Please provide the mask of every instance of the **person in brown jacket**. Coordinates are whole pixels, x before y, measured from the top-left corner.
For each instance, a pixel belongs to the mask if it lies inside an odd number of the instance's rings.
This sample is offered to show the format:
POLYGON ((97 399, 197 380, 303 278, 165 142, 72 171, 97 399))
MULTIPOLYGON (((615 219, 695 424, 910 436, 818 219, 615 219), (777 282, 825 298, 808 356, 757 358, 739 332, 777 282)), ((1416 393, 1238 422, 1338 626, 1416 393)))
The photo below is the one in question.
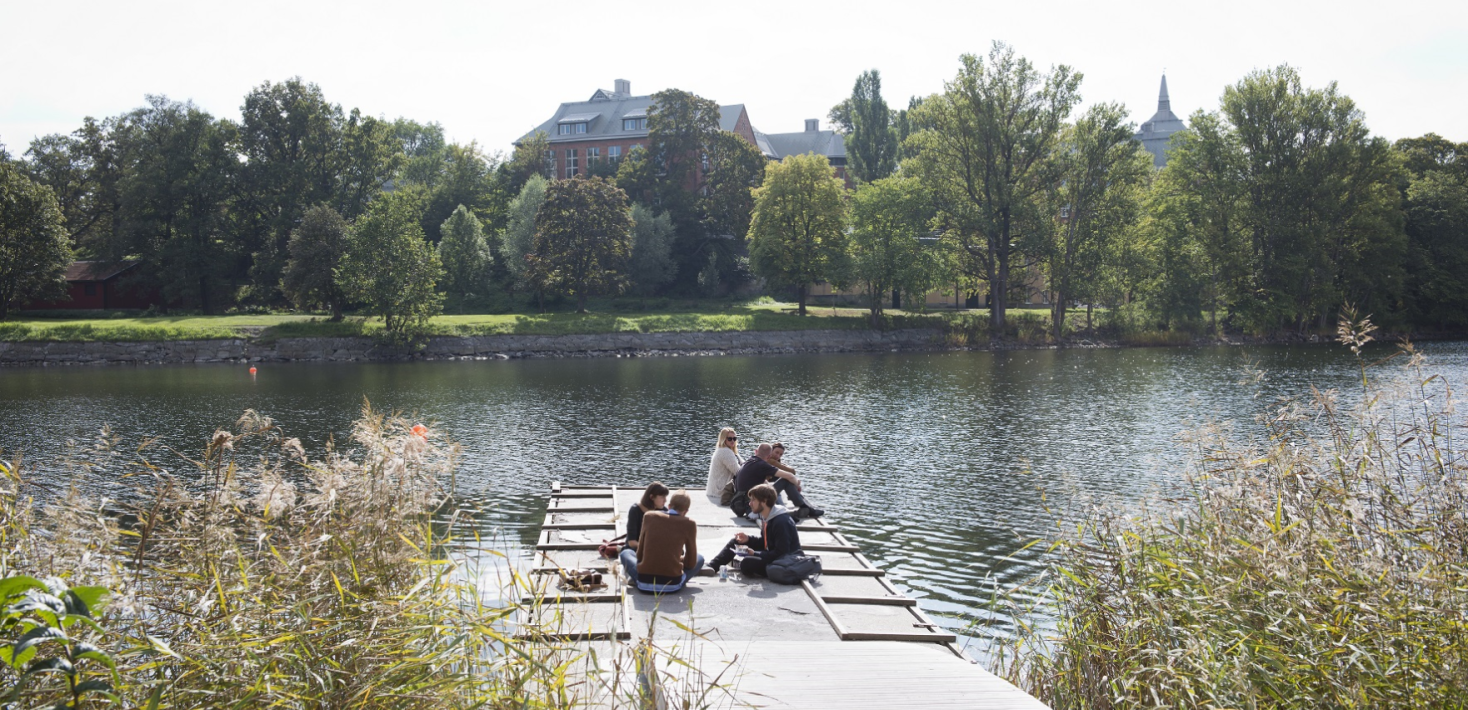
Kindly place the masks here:
POLYGON ((636 552, 637 561, 634 582, 640 591, 657 594, 679 591, 704 566, 704 557, 697 552, 697 523, 686 516, 692 503, 686 491, 681 490, 671 496, 667 512, 652 511, 644 514, 639 542, 636 552))

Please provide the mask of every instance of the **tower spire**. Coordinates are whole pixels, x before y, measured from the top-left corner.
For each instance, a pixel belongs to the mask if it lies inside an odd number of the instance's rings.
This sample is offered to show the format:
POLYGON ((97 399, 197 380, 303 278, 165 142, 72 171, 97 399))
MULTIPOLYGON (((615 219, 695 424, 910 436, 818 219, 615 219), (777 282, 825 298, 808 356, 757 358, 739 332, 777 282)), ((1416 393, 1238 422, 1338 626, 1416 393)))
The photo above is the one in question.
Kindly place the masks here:
POLYGON ((1162 77, 1158 105, 1158 112, 1170 111, 1170 102, 1168 92, 1165 71, 1162 77))

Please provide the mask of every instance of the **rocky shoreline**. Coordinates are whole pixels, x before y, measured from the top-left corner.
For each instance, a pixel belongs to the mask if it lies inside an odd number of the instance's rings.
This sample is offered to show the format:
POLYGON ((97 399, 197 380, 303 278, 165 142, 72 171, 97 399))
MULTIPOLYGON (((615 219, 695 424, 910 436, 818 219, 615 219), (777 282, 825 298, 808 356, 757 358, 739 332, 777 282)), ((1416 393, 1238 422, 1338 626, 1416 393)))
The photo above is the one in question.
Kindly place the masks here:
MULTIPOLYGON (((1128 343, 1079 336, 1058 344, 1015 341, 958 344, 942 329, 907 329, 886 331, 864 330, 832 330, 544 335, 503 335, 464 337, 433 337, 421 350, 384 345, 369 337, 327 337, 264 339, 247 338, 135 342, 0 342, 0 368, 82 365, 144 365, 269 362, 378 362, 746 355, 812 353, 978 351, 1056 349, 1104 349, 1126 347, 1190 347, 1258 345, 1323 345, 1335 340, 1321 334, 1295 334, 1266 337, 1197 338, 1190 341, 1166 343, 1128 343)), ((1413 333, 1413 341, 1466 339, 1465 332, 1413 333)), ((1400 336, 1384 335, 1377 340, 1390 341, 1400 336)))
POLYGON ((586 334, 550 336, 532 335, 508 335, 431 338, 425 347, 415 350, 384 345, 368 337, 311 338, 194 340, 139 342, 0 342, 0 367, 21 367, 75 365, 132 365, 265 362, 370 362, 613 357, 699 356, 745 354, 907 351, 947 349, 943 332, 937 328, 887 331, 857 330, 586 334))

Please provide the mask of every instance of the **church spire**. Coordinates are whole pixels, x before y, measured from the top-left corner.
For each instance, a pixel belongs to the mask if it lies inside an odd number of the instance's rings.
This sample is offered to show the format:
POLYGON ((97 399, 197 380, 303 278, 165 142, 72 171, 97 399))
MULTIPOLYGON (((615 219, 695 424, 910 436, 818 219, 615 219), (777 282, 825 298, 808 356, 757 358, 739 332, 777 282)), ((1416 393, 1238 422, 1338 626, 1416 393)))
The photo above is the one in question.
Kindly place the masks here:
POLYGON ((1170 104, 1165 73, 1163 73, 1161 81, 1161 85, 1158 104, 1158 109, 1159 113, 1165 111, 1170 112, 1170 104))

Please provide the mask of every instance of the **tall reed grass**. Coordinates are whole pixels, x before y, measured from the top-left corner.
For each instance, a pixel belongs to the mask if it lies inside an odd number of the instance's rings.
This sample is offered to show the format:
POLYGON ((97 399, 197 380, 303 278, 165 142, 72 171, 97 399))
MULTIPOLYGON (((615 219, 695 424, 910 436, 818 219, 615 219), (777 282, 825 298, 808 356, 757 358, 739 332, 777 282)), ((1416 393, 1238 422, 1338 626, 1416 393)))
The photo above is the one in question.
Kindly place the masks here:
POLYGON ((1464 423, 1447 380, 1428 371, 1421 356, 1405 345, 1390 372, 1363 357, 1373 327, 1348 317, 1341 324, 1340 339, 1355 351, 1363 373, 1356 393, 1316 392, 1309 400, 1274 402, 1260 418, 1264 436, 1243 440, 1221 424, 1189 436, 1192 466, 1184 473, 1187 497, 1138 512, 1093 509, 1049 542, 1056 560, 1039 579, 1043 609, 1008 605, 1021 631, 993 650, 994 670, 1056 708, 1463 708, 1468 701, 1468 462, 1461 448, 1464 423), (1024 620, 1049 616, 1054 624, 1033 625, 1024 620))
MULTIPOLYGON (((114 693, 133 708, 514 708, 645 707, 649 698, 638 688, 636 664, 656 660, 657 648, 624 646, 601 649, 544 640, 529 643, 513 636, 546 588, 511 568, 505 589, 485 589, 444 551, 476 546, 442 483, 451 480, 459 449, 409 422, 365 407, 347 446, 314 460, 271 419, 249 410, 228 430, 216 431, 200 456, 185 456, 149 441, 124 458, 108 431, 73 460, 74 474, 121 477, 137 489, 128 502, 88 499, 74 489, 38 509, 28 488, 21 459, 0 468, 0 577, 24 574, 111 589, 98 630, 76 638, 103 647, 118 664, 114 693)), ((18 688, 17 707, 72 707, 64 686, 39 681, 18 685, 26 669, 0 664, 0 696, 18 688)), ((669 707, 710 707, 729 701, 717 680, 700 687, 680 687, 659 701, 669 707)))

